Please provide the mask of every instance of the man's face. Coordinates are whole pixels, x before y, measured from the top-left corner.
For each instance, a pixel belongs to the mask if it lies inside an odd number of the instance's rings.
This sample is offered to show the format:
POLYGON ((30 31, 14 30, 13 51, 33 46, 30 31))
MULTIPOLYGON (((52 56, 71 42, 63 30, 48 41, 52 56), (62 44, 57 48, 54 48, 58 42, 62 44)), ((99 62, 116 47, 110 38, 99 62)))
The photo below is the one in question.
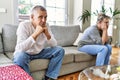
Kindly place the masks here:
POLYGON ((47 16, 47 12, 46 11, 36 10, 38 11, 34 11, 33 15, 32 20, 35 26, 36 24, 36 26, 39 25, 43 27, 46 25, 47 16))

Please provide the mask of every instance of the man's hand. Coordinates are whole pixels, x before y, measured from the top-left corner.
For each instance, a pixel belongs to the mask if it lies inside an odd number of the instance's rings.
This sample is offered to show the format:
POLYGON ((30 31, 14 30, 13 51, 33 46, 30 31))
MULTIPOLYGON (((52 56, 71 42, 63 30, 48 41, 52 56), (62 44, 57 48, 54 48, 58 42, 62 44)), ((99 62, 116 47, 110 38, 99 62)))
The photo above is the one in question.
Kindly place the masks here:
POLYGON ((43 26, 42 28, 39 24, 36 28, 34 33, 36 33, 38 35, 44 31, 43 26))
POLYGON ((44 30, 40 25, 37 25, 34 33, 31 35, 34 39, 35 41, 37 37, 37 36, 41 34, 44 30))
POLYGON ((49 41, 50 38, 51 40, 51 36, 48 30, 48 28, 45 24, 44 26, 37 25, 34 33, 31 35, 34 39, 35 41, 39 34, 40 35, 42 33, 44 33, 49 41))
POLYGON ((48 28, 49 27, 45 26, 43 27, 44 31, 43 31, 46 36, 48 40, 51 39, 51 36, 48 30, 48 28))

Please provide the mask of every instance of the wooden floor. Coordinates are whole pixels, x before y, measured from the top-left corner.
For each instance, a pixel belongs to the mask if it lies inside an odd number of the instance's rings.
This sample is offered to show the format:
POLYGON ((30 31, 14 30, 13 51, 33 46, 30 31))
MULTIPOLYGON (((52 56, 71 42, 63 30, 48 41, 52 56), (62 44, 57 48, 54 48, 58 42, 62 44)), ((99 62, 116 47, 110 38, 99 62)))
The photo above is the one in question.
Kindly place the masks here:
MULTIPOLYGON (((120 57, 117 56, 120 56, 120 54, 117 53, 120 53, 120 48, 112 48, 112 53, 110 63, 112 65, 119 64, 120 66, 120 60, 119 62, 120 58, 119 60, 120 57)), ((63 76, 58 78, 58 80, 78 80, 78 76, 80 72, 77 72, 75 73, 63 76)))
POLYGON ((118 64, 120 65, 120 56, 119 58, 120 54, 120 48, 112 48, 112 53, 110 63, 111 64, 113 65, 118 64))

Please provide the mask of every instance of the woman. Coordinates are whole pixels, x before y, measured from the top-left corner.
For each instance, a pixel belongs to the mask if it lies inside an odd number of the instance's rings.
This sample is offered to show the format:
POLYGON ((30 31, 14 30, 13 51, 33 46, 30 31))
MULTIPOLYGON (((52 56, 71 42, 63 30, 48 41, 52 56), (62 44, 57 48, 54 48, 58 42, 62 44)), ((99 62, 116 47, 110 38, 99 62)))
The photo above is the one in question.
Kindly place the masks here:
POLYGON ((110 44, 108 43, 109 41, 107 32, 109 24, 110 17, 104 14, 99 14, 98 16, 96 25, 91 26, 87 28, 84 32, 82 37, 78 44, 78 50, 84 52, 85 52, 91 55, 97 55, 96 62, 96 66, 108 65, 109 63, 109 61, 111 53, 112 48, 110 44))

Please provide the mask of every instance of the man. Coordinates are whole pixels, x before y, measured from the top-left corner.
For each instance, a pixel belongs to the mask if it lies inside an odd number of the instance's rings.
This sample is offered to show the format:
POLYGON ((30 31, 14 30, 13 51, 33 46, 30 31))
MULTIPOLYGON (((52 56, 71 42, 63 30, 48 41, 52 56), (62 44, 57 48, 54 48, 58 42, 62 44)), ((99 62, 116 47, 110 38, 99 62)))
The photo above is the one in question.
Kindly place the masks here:
POLYGON ((109 60, 111 53, 112 48, 110 44, 107 42, 109 41, 107 31, 109 24, 110 17, 104 14, 99 14, 97 21, 97 24, 89 27, 85 30, 81 39, 78 44, 78 50, 81 51, 85 52, 91 55, 97 55, 96 62, 96 66, 108 65, 109 64, 109 60))
POLYGON ((21 67, 22 68, 29 74, 30 74, 29 66, 29 62, 32 60, 37 59, 50 59, 50 60, 47 71, 46 72, 45 78, 42 80, 53 80, 57 79, 57 78, 59 74, 60 69, 64 55, 64 49, 62 47, 58 46, 57 47, 57 43, 51 31, 51 30, 47 23, 46 25, 47 16, 47 12, 45 8, 41 6, 38 5, 34 7, 33 8, 31 12, 31 20, 29 21, 21 22, 17 30, 17 43, 14 54, 14 63, 21 67), (44 48, 44 45, 46 42, 52 47, 44 48))

